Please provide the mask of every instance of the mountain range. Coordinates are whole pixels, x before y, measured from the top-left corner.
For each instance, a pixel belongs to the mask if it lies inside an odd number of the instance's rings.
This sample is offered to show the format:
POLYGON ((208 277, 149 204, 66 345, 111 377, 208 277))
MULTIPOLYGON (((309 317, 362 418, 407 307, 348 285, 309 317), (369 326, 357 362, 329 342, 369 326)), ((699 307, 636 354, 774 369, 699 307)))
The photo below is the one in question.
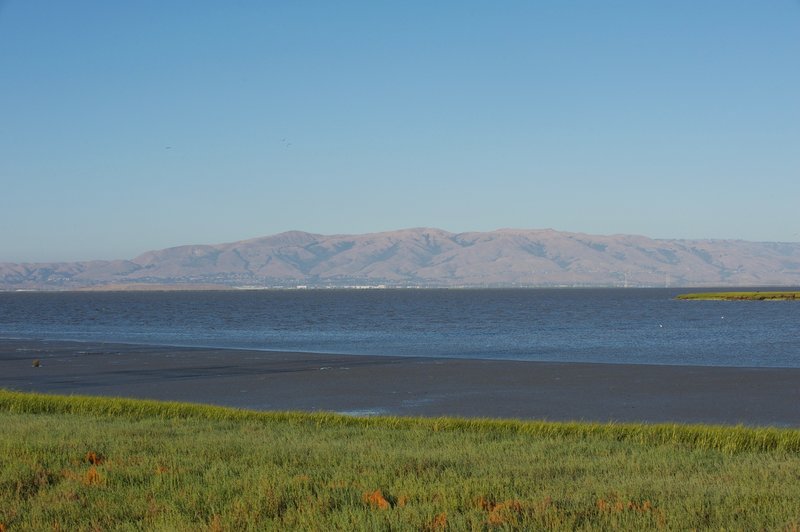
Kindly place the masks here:
POLYGON ((545 230, 502 229, 489 232, 453 233, 433 228, 418 228, 357 235, 325 235, 294 231, 253 239, 214 245, 188 245, 147 252, 128 260, 39 263, 0 263, 0 290, 40 289, 61 290, 67 289, 228 288, 384 286, 398 287, 579 286, 800 286, 800 243, 754 242, 735 240, 691 240, 655 239, 633 235, 595 235, 545 230))

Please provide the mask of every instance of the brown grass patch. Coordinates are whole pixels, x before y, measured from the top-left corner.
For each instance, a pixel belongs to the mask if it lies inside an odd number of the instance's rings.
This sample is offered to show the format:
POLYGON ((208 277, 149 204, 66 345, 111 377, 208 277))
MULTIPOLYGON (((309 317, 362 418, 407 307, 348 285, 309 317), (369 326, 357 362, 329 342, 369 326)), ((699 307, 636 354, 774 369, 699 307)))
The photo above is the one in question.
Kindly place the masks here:
POLYGON ((209 532, 223 532, 223 528, 221 522, 221 517, 217 514, 215 514, 211 517, 208 528, 209 532))
POLYGON ((444 530, 447 528, 447 517, 446 512, 442 512, 434 517, 431 522, 426 525, 425 530, 430 532, 444 530))
POLYGON ((101 484, 102 479, 95 466, 93 465, 88 469, 84 475, 83 479, 83 483, 88 486, 101 484))
POLYGON ((596 505, 597 509, 601 512, 610 513, 619 513, 627 511, 632 512, 647 513, 651 513, 657 510, 649 500, 646 500, 642 502, 630 501, 625 501, 615 496, 607 498, 601 498, 597 500, 596 505))
POLYGON ((389 509, 391 505, 387 499, 383 495, 380 489, 370 493, 364 493, 363 498, 364 502, 368 504, 372 508, 383 510, 389 509))
MULTIPOLYGON (((480 495, 475 501, 476 507, 488 513, 487 519, 489 525, 501 525, 516 522, 524 510, 524 505, 522 501, 511 499, 498 503, 493 500, 480 495)), ((548 507, 552 505, 552 499, 548 496, 534 507, 536 511, 544 512, 548 507)))
POLYGON ((7 530, 6 526, 2 523, 0 523, 0 532, 6 532, 7 530))
POLYGON ((82 476, 80 474, 68 469, 61 470, 61 474, 64 479, 71 480, 81 480, 82 476))
POLYGON ((484 511, 490 511, 495 504, 493 500, 488 499, 482 495, 475 499, 475 503, 476 507, 484 511))
MULTIPOLYGON (((502 502, 497 503, 492 499, 487 498, 483 496, 479 496, 475 501, 476 506, 481 509, 488 512, 494 511, 496 509, 502 510, 503 509, 512 509, 516 511, 521 511, 522 507, 522 502, 517 500, 510 499, 502 502)), ((549 497, 546 500, 552 501, 549 497)))
POLYGON ((407 505, 409 501, 409 497, 408 497, 404 495, 400 495, 397 499, 396 504, 397 507, 404 507, 407 505))
POLYGON ((655 507, 651 501, 647 500, 640 502, 630 500, 628 501, 622 499, 617 495, 612 495, 606 498, 601 498, 597 500, 596 505, 598 511, 602 513, 620 513, 624 512, 637 513, 650 516, 655 519, 659 527, 666 527, 666 519, 663 512, 659 508, 655 507))
POLYGON ((85 456, 84 461, 92 465, 100 465, 105 461, 105 457, 102 455, 93 451, 89 451, 85 456))
POLYGON ((497 504, 489 511, 488 520, 489 524, 494 525, 501 525, 509 522, 513 522, 519 515, 522 511, 522 505, 520 501, 514 500, 508 500, 497 504))
POLYGON ((155 469, 155 473, 158 475, 164 474, 168 472, 169 472, 169 468, 165 466, 161 465, 157 465, 155 469))
POLYGON ((538 513, 543 513, 554 504, 551 496, 547 496, 535 505, 535 511, 538 513))

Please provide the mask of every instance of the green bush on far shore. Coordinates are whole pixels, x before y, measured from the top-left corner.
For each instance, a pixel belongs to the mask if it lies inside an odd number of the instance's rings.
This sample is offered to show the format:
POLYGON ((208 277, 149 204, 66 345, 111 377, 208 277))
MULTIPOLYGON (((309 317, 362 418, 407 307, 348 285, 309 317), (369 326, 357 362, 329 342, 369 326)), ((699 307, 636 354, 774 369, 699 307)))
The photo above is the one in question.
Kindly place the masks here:
POLYGON ((769 301, 800 300, 800 292, 786 291, 767 291, 763 292, 757 291, 748 291, 746 292, 719 292, 691 293, 678 295, 675 299, 684 300, 711 300, 734 301, 769 301))
POLYGON ((356 418, 327 413, 257 412, 191 404, 88 397, 65 397, 0 391, 0 524, 7 530, 155 529, 192 530, 304 529, 309 530, 639 529, 780 529, 800 526, 800 431, 793 429, 664 425, 527 422, 499 420, 393 418, 356 418))

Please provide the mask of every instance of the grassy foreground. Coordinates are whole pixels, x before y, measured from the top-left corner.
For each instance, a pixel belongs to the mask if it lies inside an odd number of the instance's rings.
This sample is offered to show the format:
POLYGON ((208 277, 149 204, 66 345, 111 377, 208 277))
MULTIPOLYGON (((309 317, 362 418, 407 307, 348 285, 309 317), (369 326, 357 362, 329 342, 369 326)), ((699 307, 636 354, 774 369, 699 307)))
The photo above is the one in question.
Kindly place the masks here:
POLYGON ((676 299, 687 300, 724 300, 728 301, 741 300, 752 301, 775 300, 800 300, 800 292, 790 291, 769 291, 765 292, 751 291, 749 292, 719 292, 697 293, 682 294, 677 296, 676 299))
POLYGON ((332 530, 640 529, 799 529, 800 517, 800 430, 668 425, 620 425, 447 419, 355 418, 329 414, 265 413, 177 403, 0 392, 0 530, 212 530, 285 529, 332 530))

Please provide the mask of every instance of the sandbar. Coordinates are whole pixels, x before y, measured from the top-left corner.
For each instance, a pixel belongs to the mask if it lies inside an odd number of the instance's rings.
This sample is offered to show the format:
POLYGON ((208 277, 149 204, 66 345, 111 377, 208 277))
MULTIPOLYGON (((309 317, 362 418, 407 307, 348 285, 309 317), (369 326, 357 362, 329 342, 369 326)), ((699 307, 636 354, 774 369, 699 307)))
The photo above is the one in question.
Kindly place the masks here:
POLYGON ((540 362, 414 357, 323 354, 37 340, 0 340, 0 388, 58 394, 73 394, 174 400, 264 410, 327 411, 356 415, 441 416, 611 422, 741 424, 751 426, 800 427, 800 368, 759 368, 540 362))

